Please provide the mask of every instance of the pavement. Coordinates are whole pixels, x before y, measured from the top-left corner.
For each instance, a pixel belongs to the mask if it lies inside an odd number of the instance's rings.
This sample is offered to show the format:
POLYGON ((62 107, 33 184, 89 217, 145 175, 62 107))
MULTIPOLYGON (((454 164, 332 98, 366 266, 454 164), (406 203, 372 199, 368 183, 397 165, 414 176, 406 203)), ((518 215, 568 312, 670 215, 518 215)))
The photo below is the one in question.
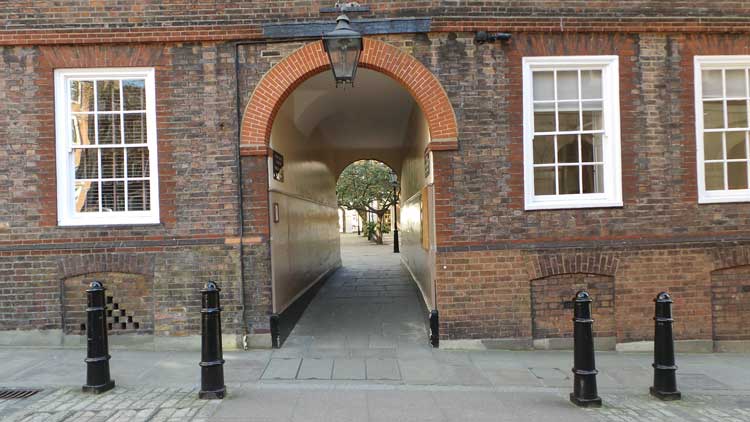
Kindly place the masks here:
POLYGON ((199 401, 199 353, 112 350, 111 372, 117 388, 101 395, 82 394, 80 387, 85 381, 84 349, 0 348, 0 397, 3 388, 40 389, 38 393, 25 399, 0 399, 0 421, 246 421, 250 422, 283 421, 556 421, 750 421, 750 354, 678 354, 678 386, 684 396, 680 402, 662 402, 647 394, 652 380, 652 355, 644 353, 597 352, 599 394, 605 403, 601 409, 582 409, 570 404, 568 396, 572 389, 572 351, 465 351, 434 349, 427 344, 427 330, 418 294, 392 250, 392 245, 374 246, 351 235, 343 235, 343 266, 322 288, 281 349, 226 352, 225 377, 228 393, 224 400, 199 401))

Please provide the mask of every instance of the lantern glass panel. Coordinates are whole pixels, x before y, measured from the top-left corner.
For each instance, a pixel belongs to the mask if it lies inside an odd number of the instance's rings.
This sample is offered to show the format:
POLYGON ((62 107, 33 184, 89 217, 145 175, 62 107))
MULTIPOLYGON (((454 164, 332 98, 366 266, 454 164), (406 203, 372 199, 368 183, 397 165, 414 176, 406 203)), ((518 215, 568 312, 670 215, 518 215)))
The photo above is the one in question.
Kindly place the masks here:
POLYGON ((334 38, 326 40, 330 60, 336 80, 342 80, 349 81, 353 79, 355 75, 358 61, 361 50, 362 40, 354 38, 334 38))

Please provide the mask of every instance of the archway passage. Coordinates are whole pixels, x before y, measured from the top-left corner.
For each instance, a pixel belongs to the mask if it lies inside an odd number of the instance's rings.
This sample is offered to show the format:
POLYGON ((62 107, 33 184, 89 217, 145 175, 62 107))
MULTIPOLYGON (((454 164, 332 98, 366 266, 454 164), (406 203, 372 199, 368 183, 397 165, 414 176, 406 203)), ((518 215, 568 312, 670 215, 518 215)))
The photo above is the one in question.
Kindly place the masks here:
MULTIPOLYGON (((429 140, 427 148, 431 150, 447 150, 456 149, 458 144, 458 134, 456 117, 448 97, 440 83, 428 69, 413 57, 382 41, 366 38, 364 42, 364 48, 360 61, 360 68, 371 69, 388 76, 399 83, 412 97, 423 112, 429 128, 429 140)), ((313 42, 306 45, 274 66, 264 77, 256 88, 245 110, 241 127, 241 146, 243 155, 253 155, 265 153, 277 113, 283 102, 299 85, 312 76, 331 69, 322 42, 313 42)))
POLYGON ((308 78, 287 96, 275 115, 269 139, 269 147, 277 157, 283 156, 283 170, 272 175, 269 181, 269 204, 271 216, 272 304, 274 314, 299 313, 298 302, 322 286, 301 318, 288 341, 292 345, 315 350, 337 348, 363 349, 378 348, 395 348, 403 341, 428 346, 426 315, 435 306, 432 270, 434 263, 434 245, 429 236, 429 204, 431 180, 429 156, 425 160, 425 151, 431 139, 429 122, 415 98, 397 81, 385 74, 368 69, 360 69, 354 88, 337 89, 328 71, 308 78), (340 173, 351 163, 363 159, 378 160, 391 168, 399 175, 400 203, 401 254, 393 254, 392 244, 377 246, 353 234, 340 235, 336 183, 340 173))

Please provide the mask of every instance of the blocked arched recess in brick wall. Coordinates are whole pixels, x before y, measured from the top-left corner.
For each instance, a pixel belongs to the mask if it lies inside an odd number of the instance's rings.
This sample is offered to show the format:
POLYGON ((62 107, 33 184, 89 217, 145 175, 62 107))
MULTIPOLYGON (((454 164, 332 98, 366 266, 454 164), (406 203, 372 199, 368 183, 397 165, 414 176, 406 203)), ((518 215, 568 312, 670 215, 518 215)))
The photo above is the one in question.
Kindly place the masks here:
MULTIPOLYGON (((428 123, 430 138, 427 150, 453 150, 458 148, 458 134, 455 113, 447 95, 440 82, 424 65, 410 55, 382 41, 366 38, 359 66, 380 72, 399 82, 413 97, 421 109, 428 123)), ((321 41, 316 41, 305 45, 271 68, 256 87, 244 111, 241 129, 241 147, 243 155, 266 155, 274 119, 277 112, 289 94, 304 81, 314 75, 331 69, 321 41)))

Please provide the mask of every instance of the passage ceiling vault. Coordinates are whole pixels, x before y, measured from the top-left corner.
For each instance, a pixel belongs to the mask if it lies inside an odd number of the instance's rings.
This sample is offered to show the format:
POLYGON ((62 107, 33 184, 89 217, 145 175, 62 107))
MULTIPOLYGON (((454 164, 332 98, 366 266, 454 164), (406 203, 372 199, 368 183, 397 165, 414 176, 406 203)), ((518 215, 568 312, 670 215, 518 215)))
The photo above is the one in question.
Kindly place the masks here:
POLYGON ((360 69, 354 87, 336 88, 330 72, 323 72, 305 81, 290 94, 279 111, 277 121, 292 122, 299 133, 306 137, 308 141, 318 143, 318 148, 330 150, 337 158, 338 171, 342 170, 352 158, 359 159, 369 158, 381 160, 396 169, 400 169, 400 158, 411 141, 408 137, 410 119, 419 124, 426 124, 421 112, 414 99, 399 83, 387 76, 369 69, 360 69))

